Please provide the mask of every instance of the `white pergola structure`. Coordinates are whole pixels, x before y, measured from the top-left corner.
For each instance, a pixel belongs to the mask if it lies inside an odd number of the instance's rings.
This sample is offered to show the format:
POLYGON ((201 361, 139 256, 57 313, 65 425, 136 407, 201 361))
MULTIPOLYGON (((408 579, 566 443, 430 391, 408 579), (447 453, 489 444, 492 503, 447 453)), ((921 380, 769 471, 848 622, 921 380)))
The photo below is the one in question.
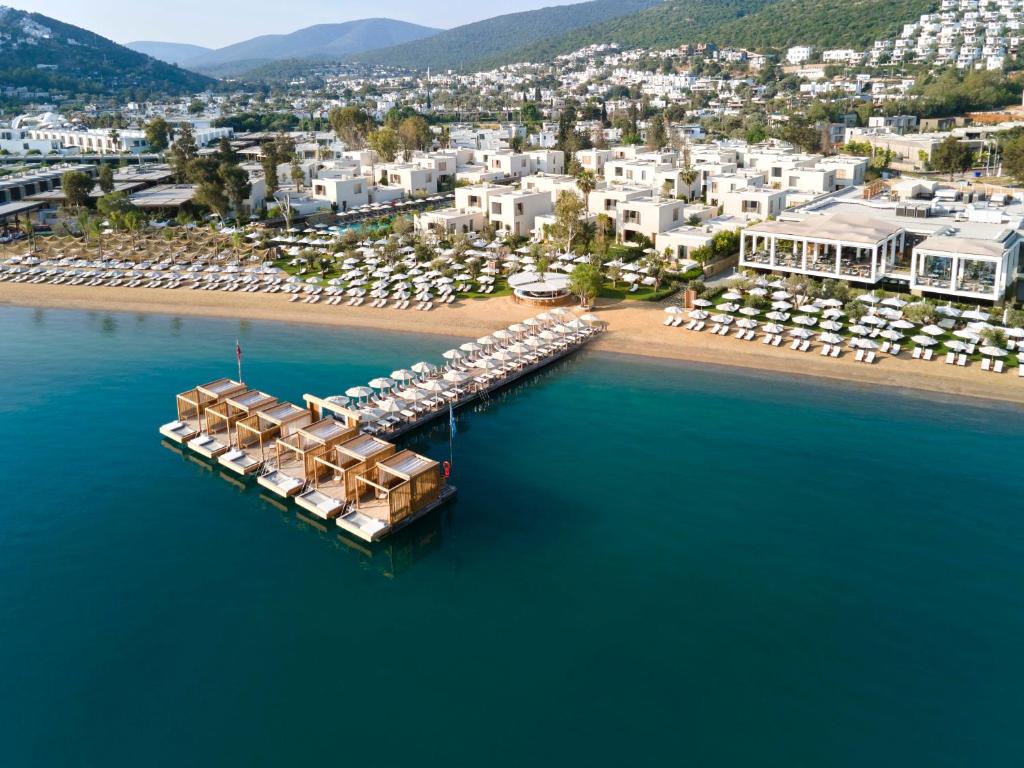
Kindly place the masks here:
POLYGON ((998 301, 1010 286, 1016 273, 1021 238, 1016 231, 1008 229, 1002 239, 986 240, 963 237, 934 235, 926 238, 915 247, 912 257, 910 287, 912 291, 928 292, 989 301, 998 301))
POLYGON ((741 267, 792 273, 871 284, 878 282, 885 275, 900 271, 898 264, 906 244, 906 232, 901 226, 872 219, 868 211, 863 217, 840 214, 828 216, 811 216, 797 220, 778 220, 761 222, 746 228, 741 234, 739 263, 741 267))

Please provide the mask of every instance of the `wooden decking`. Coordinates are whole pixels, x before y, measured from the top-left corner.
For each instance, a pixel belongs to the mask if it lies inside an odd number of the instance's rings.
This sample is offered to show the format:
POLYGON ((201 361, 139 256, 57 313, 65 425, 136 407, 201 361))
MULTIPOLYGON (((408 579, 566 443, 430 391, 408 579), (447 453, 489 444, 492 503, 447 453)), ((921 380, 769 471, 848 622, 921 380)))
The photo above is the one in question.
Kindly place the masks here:
POLYGON ((360 502, 359 509, 337 517, 335 521, 337 526, 343 530, 368 542, 377 541, 398 531, 450 501, 457 493, 456 486, 444 485, 437 498, 406 517, 397 523, 389 526, 385 521, 389 510, 387 500, 376 500, 369 502, 360 502))
MULTIPOLYGON (((296 457, 276 466, 265 446, 253 445, 249 450, 233 448, 218 436, 202 435, 200 418, 191 418, 167 423, 160 428, 160 433, 169 441, 180 446, 181 455, 212 468, 204 459, 242 477, 257 477, 257 484, 286 501, 290 498, 301 508, 323 521, 334 520, 337 529, 366 542, 376 542, 408 526, 453 499, 458 489, 441 481, 437 496, 394 524, 389 523, 392 513, 388 496, 377 498, 364 496, 354 509, 346 504, 342 479, 329 480, 313 488, 306 478, 304 461, 296 457)), ((488 398, 493 394, 572 354, 586 345, 600 330, 576 334, 571 340, 554 344, 551 350, 539 357, 523 355, 532 360, 488 374, 484 373, 460 386, 451 385, 436 407, 414 418, 405 420, 386 430, 364 430, 386 441, 393 441, 449 415, 447 404, 456 410, 488 398)), ((331 412, 336 416, 351 416, 353 412, 312 395, 306 395, 309 412, 318 411, 321 417, 331 412)), ((438 462, 428 459, 435 468, 438 462)))

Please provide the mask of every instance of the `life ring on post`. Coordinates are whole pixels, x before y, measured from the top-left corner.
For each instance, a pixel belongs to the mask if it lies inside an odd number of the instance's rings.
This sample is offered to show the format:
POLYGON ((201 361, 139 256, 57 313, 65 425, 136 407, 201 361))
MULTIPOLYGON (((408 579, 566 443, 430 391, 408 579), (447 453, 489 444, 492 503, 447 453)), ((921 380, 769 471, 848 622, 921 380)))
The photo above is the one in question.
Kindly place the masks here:
POLYGON ((447 460, 443 462, 443 470, 445 479, 449 478, 451 470, 451 465, 447 460))

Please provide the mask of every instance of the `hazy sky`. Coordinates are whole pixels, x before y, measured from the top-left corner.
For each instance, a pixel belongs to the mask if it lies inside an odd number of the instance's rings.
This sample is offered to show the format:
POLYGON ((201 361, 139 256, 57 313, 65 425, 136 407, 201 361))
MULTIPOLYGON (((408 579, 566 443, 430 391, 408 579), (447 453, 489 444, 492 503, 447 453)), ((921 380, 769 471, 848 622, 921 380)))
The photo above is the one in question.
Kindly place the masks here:
POLYGON ((446 28, 500 14, 581 1, 577 0, 443 0, 439 3, 420 0, 390 0, 385 3, 370 3, 351 0, 162 0, 3 0, 5 4, 28 11, 37 12, 92 31, 121 43, 139 40, 151 40, 188 43, 218 47, 263 34, 286 33, 312 24, 337 22, 372 17, 388 17, 425 25, 446 28))

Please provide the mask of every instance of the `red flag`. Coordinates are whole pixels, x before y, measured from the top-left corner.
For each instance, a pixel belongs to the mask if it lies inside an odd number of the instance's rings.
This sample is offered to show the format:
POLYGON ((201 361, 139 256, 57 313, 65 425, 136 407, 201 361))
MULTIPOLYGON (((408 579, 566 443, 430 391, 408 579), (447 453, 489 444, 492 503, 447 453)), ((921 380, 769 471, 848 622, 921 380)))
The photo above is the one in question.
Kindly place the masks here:
POLYGON ((240 364, 242 353, 239 342, 236 338, 236 358, 240 364))

